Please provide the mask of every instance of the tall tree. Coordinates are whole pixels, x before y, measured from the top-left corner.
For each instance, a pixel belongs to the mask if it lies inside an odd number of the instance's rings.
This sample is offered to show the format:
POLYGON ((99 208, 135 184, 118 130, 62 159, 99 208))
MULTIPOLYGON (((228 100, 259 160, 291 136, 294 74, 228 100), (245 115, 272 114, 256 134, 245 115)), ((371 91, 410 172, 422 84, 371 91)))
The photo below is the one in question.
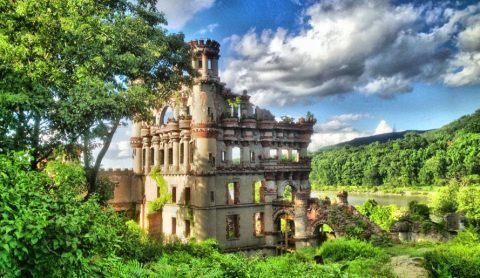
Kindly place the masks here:
POLYGON ((190 51, 184 40, 183 34, 171 34, 163 27, 166 23, 163 14, 156 10, 154 0, 129 1, 125 0, 55 0, 47 1, 25 0, 2 0, 0 4, 0 152, 30 148, 34 159, 32 167, 36 167, 60 146, 65 146, 69 155, 78 155, 83 147, 85 167, 92 169, 89 174, 89 191, 95 191, 96 174, 117 128, 123 120, 135 117, 144 120, 148 119, 149 112, 183 84, 189 82, 188 76, 193 74, 190 64, 190 51), (91 158, 93 143, 99 143, 102 147, 96 159, 91 158))

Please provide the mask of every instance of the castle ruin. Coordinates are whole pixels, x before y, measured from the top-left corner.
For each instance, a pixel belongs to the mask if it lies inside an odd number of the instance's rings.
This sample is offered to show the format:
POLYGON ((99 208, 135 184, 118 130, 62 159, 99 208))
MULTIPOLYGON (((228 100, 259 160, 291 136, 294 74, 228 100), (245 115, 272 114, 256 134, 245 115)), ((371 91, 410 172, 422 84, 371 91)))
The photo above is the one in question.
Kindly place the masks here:
MULTIPOLYGON (((330 206, 330 202, 310 198, 309 172, 311 168, 307 150, 315 121, 311 115, 296 120, 286 117, 279 121, 268 111, 253 105, 246 91, 236 94, 232 92, 219 80, 218 67, 220 44, 213 40, 194 40, 189 43, 193 51, 192 66, 199 74, 194 79, 193 86, 179 91, 162 107, 155 112, 155 120, 153 124, 134 122, 131 140, 133 152, 133 170, 103 172, 117 182, 114 199, 110 202, 117 210, 133 210, 141 226, 153 234, 172 235, 184 240, 193 237, 199 240, 214 238, 228 250, 244 250, 260 248, 274 248, 280 245, 295 248, 315 244, 321 224, 329 223, 335 226, 324 214, 330 206), (163 176, 170 199, 159 212, 148 212, 148 205, 161 195, 160 190, 151 172, 155 168, 163 176)), ((348 206, 346 199, 339 205, 348 206)))

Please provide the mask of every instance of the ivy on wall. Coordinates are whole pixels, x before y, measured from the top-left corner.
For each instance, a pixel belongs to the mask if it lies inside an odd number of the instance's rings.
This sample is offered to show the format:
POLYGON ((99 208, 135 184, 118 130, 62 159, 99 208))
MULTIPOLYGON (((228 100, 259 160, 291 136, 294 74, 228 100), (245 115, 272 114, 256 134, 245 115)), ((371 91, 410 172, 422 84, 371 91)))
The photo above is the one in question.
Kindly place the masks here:
POLYGON ((149 175, 156 182, 158 189, 158 197, 148 204, 148 213, 154 213, 160 211, 167 202, 171 199, 171 195, 168 190, 168 184, 161 173, 161 169, 157 166, 153 167, 149 175))

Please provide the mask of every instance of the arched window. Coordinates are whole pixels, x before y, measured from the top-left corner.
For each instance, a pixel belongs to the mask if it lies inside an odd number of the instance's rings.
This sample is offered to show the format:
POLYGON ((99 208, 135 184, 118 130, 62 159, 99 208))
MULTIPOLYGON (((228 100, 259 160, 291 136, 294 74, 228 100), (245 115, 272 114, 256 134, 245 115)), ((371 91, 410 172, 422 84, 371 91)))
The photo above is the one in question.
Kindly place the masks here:
POLYGON ((282 194, 283 199, 288 200, 286 201, 292 202, 293 200, 293 191, 294 191, 292 186, 290 185, 286 185, 282 194))
POLYGON ((164 107, 160 115, 160 120, 159 124, 161 125, 163 124, 167 124, 169 118, 173 118, 174 116, 173 109, 169 106, 165 106, 167 107, 164 107))

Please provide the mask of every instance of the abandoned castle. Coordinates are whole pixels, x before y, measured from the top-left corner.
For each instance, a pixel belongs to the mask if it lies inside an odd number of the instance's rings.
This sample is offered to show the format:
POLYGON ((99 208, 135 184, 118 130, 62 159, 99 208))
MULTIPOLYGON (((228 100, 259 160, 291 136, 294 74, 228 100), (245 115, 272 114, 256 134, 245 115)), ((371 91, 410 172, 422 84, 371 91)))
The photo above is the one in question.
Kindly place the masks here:
POLYGON ((311 199, 309 182, 310 162, 307 151, 315 120, 312 115, 293 121, 290 117, 278 122, 269 111, 253 106, 246 91, 236 94, 230 91, 220 80, 218 72, 219 43, 213 40, 194 40, 189 43, 194 53, 192 65, 199 73, 192 86, 177 92, 171 100, 157 110, 154 124, 134 122, 130 146, 133 150, 133 170, 106 170, 101 174, 108 175, 116 184, 114 199, 110 201, 117 211, 131 211, 141 226, 151 234, 173 235, 181 239, 195 238, 199 240, 214 238, 228 250, 244 250, 260 248, 274 248, 283 243, 296 248, 317 244, 323 223, 333 227, 336 233, 341 233, 346 224, 329 216, 328 212, 335 208, 345 212, 355 213, 346 201, 346 193, 340 194, 334 207, 329 200, 311 199), (149 211, 149 204, 162 194, 168 194, 169 200, 159 211, 149 211), (150 172, 154 169, 160 173, 164 181, 161 186, 150 172))

